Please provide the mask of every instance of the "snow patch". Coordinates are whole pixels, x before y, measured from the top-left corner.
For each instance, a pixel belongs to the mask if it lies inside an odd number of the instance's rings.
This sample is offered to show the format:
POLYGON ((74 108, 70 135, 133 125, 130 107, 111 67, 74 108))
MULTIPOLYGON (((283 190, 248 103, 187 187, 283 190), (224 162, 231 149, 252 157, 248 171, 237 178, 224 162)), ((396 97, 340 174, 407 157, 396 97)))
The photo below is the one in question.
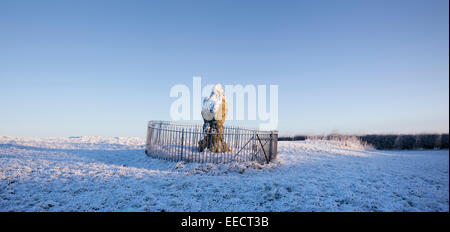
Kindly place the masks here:
POLYGON ((445 211, 449 212, 449 150, 413 151, 379 151, 333 141, 314 140, 278 142, 279 157, 270 164, 260 164, 255 162, 222 164, 174 162, 151 158, 144 154, 145 139, 139 138, 70 137, 66 138, 25 138, 0 136, 0 211, 445 211))

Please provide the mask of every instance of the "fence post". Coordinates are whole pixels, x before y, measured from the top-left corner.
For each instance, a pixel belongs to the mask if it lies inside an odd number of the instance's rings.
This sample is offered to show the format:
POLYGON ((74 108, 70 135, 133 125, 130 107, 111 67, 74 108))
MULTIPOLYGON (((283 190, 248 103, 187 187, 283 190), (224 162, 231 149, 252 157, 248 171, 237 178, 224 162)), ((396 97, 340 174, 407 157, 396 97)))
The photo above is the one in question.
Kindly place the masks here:
POLYGON ((160 136, 162 129, 161 131, 162 125, 162 123, 159 123, 159 127, 157 140, 158 142, 156 143, 160 143, 161 141, 160 136))
POLYGON ((270 136, 269 151, 269 161, 273 160, 272 159, 273 149, 272 150, 273 142, 273 131, 270 132, 270 136))
POLYGON ((181 145, 181 157, 180 161, 183 160, 183 156, 184 144, 184 127, 182 130, 181 145))
POLYGON ((150 120, 148 123, 147 134, 146 141, 145 150, 145 154, 149 155, 149 148, 151 140, 151 129, 152 123, 150 120))
POLYGON ((278 131, 276 130, 271 133, 273 133, 273 137, 272 142, 273 142, 272 149, 272 158, 270 159, 275 159, 277 156, 278 150, 277 152, 278 136, 278 131))

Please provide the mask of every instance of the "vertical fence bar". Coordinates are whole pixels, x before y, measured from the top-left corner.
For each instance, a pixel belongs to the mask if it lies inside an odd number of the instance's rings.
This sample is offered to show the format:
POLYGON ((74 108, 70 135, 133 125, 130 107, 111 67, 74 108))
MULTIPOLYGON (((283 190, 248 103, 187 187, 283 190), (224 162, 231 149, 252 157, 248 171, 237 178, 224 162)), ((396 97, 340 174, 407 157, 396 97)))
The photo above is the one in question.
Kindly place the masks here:
POLYGON ((170 139, 171 155, 171 160, 176 160, 176 156, 177 156, 176 152, 176 148, 177 144, 176 145, 175 140, 177 133, 178 132, 174 131, 174 126, 171 126, 170 130, 171 129, 170 133, 171 135, 170 139))
POLYGON ((167 157, 169 153, 167 149, 167 139, 168 135, 167 137, 168 132, 166 128, 164 128, 163 133, 163 148, 165 153, 164 155, 164 159, 167 160, 167 157))
POLYGON ((272 159, 275 159, 277 156, 278 151, 277 153, 278 136, 278 131, 274 131, 273 134, 273 147, 272 145, 273 149, 272 154, 273 155, 272 159))
POLYGON ((195 157, 197 153, 197 150, 194 150, 197 148, 196 143, 196 136, 195 131, 196 133, 196 128, 192 128, 191 131, 192 132, 191 139, 191 150, 192 160, 196 161, 195 160, 195 157))
POLYGON ((147 153, 152 154, 152 152, 154 144, 153 138, 156 131, 155 130, 153 126, 153 125, 148 129, 150 129, 149 142, 147 153))
POLYGON ((184 143, 184 129, 182 129, 181 140, 181 151, 180 160, 183 160, 183 155, 184 145, 183 147, 184 143))
POLYGON ((165 124, 162 129, 161 128, 163 142, 162 143, 162 148, 164 152, 164 160, 167 160, 168 153, 166 143, 167 145, 167 129, 165 124))
POLYGON ((273 143, 272 145, 273 141, 273 132, 270 133, 269 148, 269 161, 273 160, 272 159, 272 155, 273 151, 272 147, 273 143))
POLYGON ((161 141, 160 140, 161 128, 162 126, 160 122, 159 127, 157 141, 158 145, 161 141))
POLYGON ((191 153, 190 155, 191 145, 190 146, 191 142, 190 140, 191 134, 191 128, 190 126, 187 130, 186 138, 187 142, 186 140, 186 145, 188 150, 186 152, 186 156, 185 160, 190 161, 191 159, 191 153))
POLYGON ((170 153, 170 158, 171 160, 175 160, 174 157, 175 159, 175 154, 174 149, 176 148, 176 144, 174 144, 174 137, 176 133, 172 130, 173 128, 173 126, 171 126, 170 129, 171 130, 170 133, 169 141, 170 153))

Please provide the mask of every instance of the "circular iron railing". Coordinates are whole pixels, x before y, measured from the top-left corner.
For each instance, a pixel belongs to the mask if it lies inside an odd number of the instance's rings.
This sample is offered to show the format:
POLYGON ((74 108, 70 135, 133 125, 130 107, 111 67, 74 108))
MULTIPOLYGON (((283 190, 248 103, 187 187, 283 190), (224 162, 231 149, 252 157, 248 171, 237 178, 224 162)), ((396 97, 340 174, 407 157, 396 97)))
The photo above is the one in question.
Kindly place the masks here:
MULTIPOLYGON (((149 121, 148 125, 145 152, 148 156, 167 160, 208 163, 246 162, 251 161, 264 162, 268 163, 276 157, 277 153, 277 149, 278 131, 261 131, 248 128, 233 126, 224 126, 224 133, 220 133, 229 149, 225 152, 214 152, 209 149, 199 150, 199 142, 205 135, 202 124, 172 122, 166 121, 149 121)), ((214 135, 219 133, 208 133, 208 135, 214 135)))

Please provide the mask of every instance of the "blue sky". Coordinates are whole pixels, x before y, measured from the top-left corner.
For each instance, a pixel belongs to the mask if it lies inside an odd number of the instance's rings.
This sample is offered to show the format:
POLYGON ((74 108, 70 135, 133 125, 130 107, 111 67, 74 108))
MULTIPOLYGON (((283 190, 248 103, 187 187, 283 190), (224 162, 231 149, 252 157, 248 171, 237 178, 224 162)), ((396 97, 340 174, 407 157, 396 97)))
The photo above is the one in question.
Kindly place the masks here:
POLYGON ((449 2, 444 0, 418 1, 162 1, 0 1, 0 135, 45 137, 52 136, 96 135, 107 136, 145 136, 146 121, 153 119, 169 119, 169 107, 175 99, 169 97, 169 89, 176 84, 192 85, 192 76, 202 76, 203 84, 279 84, 279 130, 281 135, 298 134, 355 133, 400 133, 449 132, 449 2))

